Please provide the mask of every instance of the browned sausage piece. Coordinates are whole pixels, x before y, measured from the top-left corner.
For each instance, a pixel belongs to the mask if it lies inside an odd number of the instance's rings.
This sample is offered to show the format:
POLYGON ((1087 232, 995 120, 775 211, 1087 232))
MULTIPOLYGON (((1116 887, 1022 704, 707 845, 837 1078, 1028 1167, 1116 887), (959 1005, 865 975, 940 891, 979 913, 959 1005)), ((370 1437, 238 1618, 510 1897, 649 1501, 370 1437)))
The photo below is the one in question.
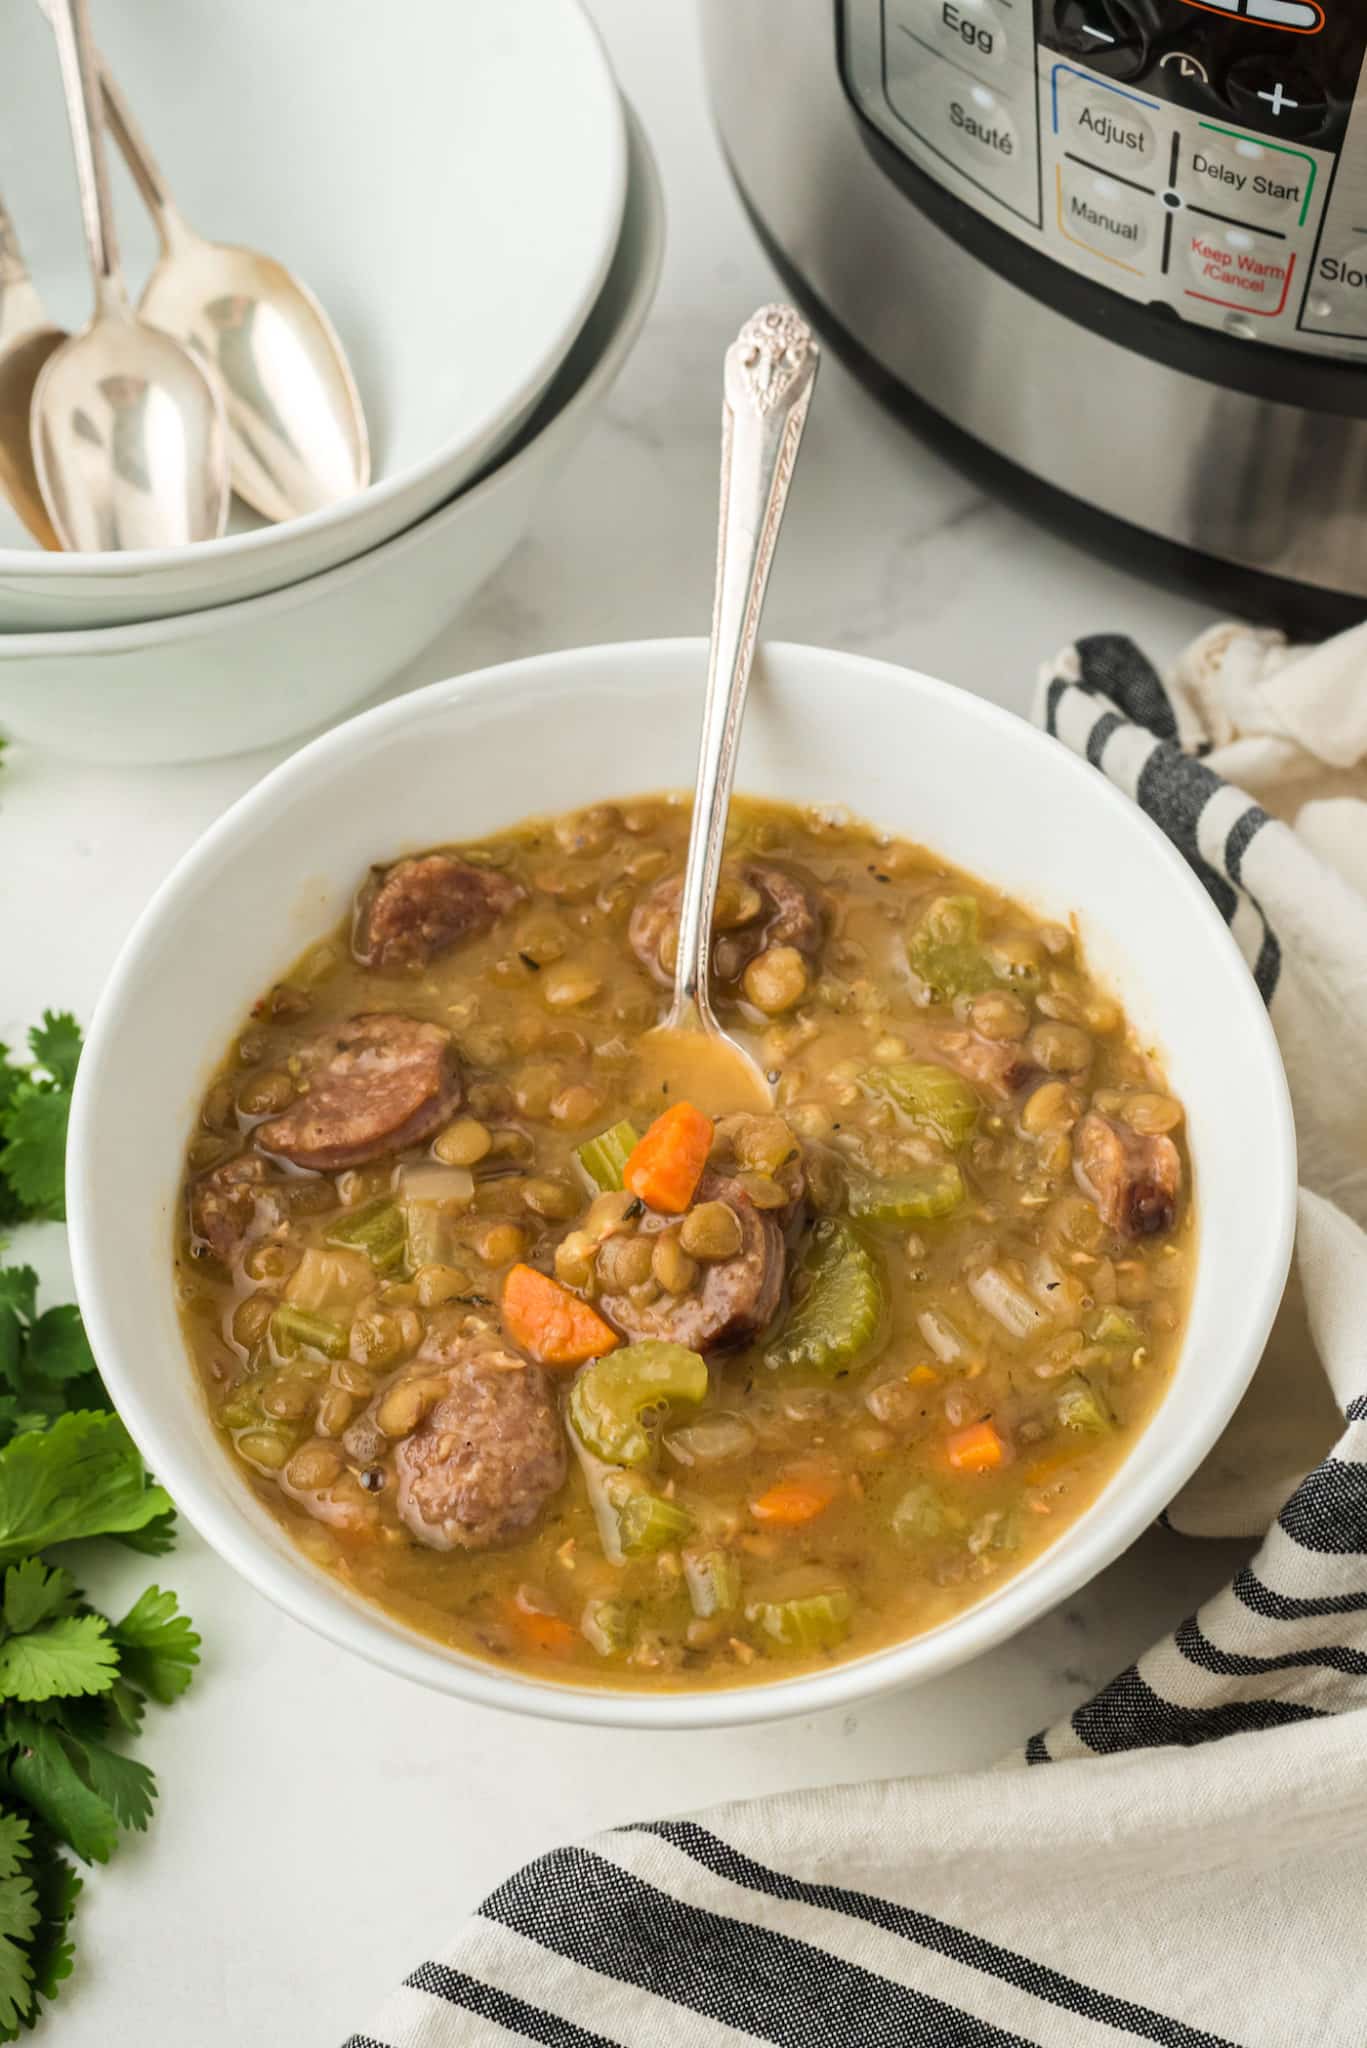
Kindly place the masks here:
POLYGON ((192 1248, 209 1252, 225 1266, 231 1266, 252 1240, 268 1235, 282 1223, 285 1209, 270 1184, 272 1177, 267 1161, 251 1153, 227 1161, 193 1182, 188 1193, 192 1248))
POLYGON ((547 1374, 511 1353, 487 1349, 474 1340, 463 1360, 446 1369, 444 1390, 412 1433, 400 1441, 395 1452, 398 1514, 419 1542, 437 1550, 482 1550, 498 1545, 525 1530, 564 1483, 568 1463, 564 1432, 547 1374))
POLYGON ((450 1034, 438 1026, 395 1013, 361 1014, 313 1041, 300 1055, 309 1085, 290 1109, 257 1127, 256 1142, 264 1151, 281 1155, 299 1166, 327 1172, 358 1165, 420 1142, 441 1126, 460 1104, 461 1081, 450 1034))
POLYGON ((951 1065, 964 1077, 1002 1100, 1007 1100, 1040 1075, 1041 1069, 1025 1055, 1020 1045, 1009 1041, 989 1040, 967 1031, 946 1035, 940 1042, 940 1049, 951 1065))
POLYGON ((1166 1135, 1141 1136, 1093 1111, 1081 1119, 1073 1133, 1075 1179, 1109 1227, 1131 1238, 1160 1234, 1174 1223, 1182 1176, 1180 1156, 1172 1140, 1166 1135))
POLYGON ((353 935, 354 956, 364 965, 381 968, 423 965, 452 945, 487 930, 526 897, 518 882, 494 869, 476 866, 452 855, 438 853, 401 860, 374 878, 358 899, 353 935))
MULTIPOLYGON (((702 1267, 699 1284, 685 1295, 662 1295, 652 1303, 640 1305, 626 1292, 603 1293, 594 1304, 601 1314, 630 1340, 663 1339, 702 1352, 742 1344, 759 1333, 774 1317, 781 1293, 785 1259, 783 1234, 774 1213, 757 1209, 736 1181, 708 1172, 699 1184, 697 1201, 724 1201, 737 1213, 743 1235, 739 1251, 730 1258, 709 1263, 702 1267)), ((671 1217, 646 1217, 639 1228, 648 1236, 670 1225, 671 1217)))
MULTIPOLYGON (((767 862, 749 861, 728 872, 727 879, 749 887, 759 898, 758 906, 749 918, 713 932, 712 979, 734 994, 748 963, 766 949, 788 946, 797 950, 810 962, 816 961, 823 943, 827 921, 825 900, 817 882, 767 862)), ((655 978, 668 986, 672 979, 683 879, 675 876, 661 882, 636 906, 629 923, 629 940, 638 958, 655 978)))

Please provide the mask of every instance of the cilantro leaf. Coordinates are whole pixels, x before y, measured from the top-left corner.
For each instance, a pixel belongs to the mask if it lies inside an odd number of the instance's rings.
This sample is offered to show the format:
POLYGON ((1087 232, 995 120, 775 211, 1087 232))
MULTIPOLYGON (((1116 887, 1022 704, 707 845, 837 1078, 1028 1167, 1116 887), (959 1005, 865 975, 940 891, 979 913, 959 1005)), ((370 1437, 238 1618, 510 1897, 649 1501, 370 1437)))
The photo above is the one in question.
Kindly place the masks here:
POLYGON ((133 1736, 139 1733, 145 1712, 146 1699, 144 1694, 121 1678, 117 1678, 104 1697, 104 1704, 109 1709, 110 1726, 133 1736))
POLYGON ((15 1437, 0 1453, 0 1564, 53 1544, 139 1528, 171 1508, 170 1498, 160 1486, 148 1482, 137 1448, 116 1415, 78 1411, 60 1415, 46 1432, 33 1431, 15 1437))
POLYGON ((103 1617, 92 1614, 63 1616, 0 1642, 0 1695, 28 1703, 98 1694, 109 1689, 118 1673, 118 1652, 103 1617))
POLYGON ((64 1165, 70 1098, 65 1089, 41 1087, 27 1082, 22 1083, 6 1111, 0 1131, 6 1141, 0 1151, 0 1174, 6 1178, 20 1205, 20 1213, 34 1219, 65 1220, 64 1165))
POLYGON ((29 1031, 29 1044, 36 1066, 45 1070, 59 1086, 69 1091, 74 1081, 83 1043, 81 1027, 70 1012, 55 1013, 45 1010, 40 1024, 29 1031))
POLYGON ((106 1862, 118 1842, 119 1818, 112 1802, 95 1789, 74 1759, 82 1757, 83 1746, 55 1722, 12 1707, 5 1712, 3 1738, 9 1751, 6 1772, 11 1787, 83 1861, 106 1862))
POLYGON ((170 1704, 190 1684, 201 1640, 188 1617, 179 1613, 175 1596, 153 1585, 146 1589, 129 1613, 113 1627, 113 1642, 118 1646, 121 1672, 162 1704, 170 1704))
POLYGON ((66 1737, 68 1748, 76 1754, 82 1772, 95 1794, 110 1807, 122 1827, 144 1832, 152 1815, 156 1794, 156 1780, 148 1767, 94 1739, 70 1736, 66 1737))
POLYGON ((122 1546, 148 1557, 161 1557, 173 1550, 177 1539, 176 1517, 174 1509, 170 1509, 155 1516, 138 1530, 117 1532, 111 1539, 122 1546))
POLYGON ((35 1993, 47 2000, 56 1998, 59 1986, 72 1972, 73 1948, 67 1932, 83 1882, 66 1858, 59 1853, 54 1839, 42 1826, 33 1829, 33 1858, 30 1868, 41 1915, 30 1951, 35 1993))
POLYGON ((43 1914, 29 1871, 31 1832, 26 1820, 14 1813, 0 1813, 0 2037, 14 2040, 19 2026, 33 2013, 34 1975, 30 1947, 43 1914))
POLYGON ((40 1559, 31 1556, 4 1572, 3 1617, 6 1630, 21 1635, 44 1621, 73 1612, 79 1600, 78 1590, 70 1574, 62 1568, 47 1568, 40 1559))
POLYGON ((66 1409, 107 1409, 110 1405, 75 1304, 62 1304, 37 1314, 37 1278, 30 1267, 0 1268, 0 1386, 8 1390, 0 1393, 0 1444, 23 1431, 45 1428, 66 1409))
POLYGON ((73 1302, 51 1307, 31 1322, 28 1334, 27 1364, 30 1372, 48 1381, 66 1382, 97 1374, 96 1364, 78 1308, 73 1302))

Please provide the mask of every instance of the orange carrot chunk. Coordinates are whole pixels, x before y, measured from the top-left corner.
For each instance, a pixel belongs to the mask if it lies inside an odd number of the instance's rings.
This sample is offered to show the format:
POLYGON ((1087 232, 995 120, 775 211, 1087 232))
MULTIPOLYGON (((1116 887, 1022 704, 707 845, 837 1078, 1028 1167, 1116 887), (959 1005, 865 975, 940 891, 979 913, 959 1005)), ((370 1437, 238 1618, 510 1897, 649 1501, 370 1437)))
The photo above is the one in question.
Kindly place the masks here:
POLYGON ((993 1470, 1002 1464, 1005 1453, 1005 1442, 990 1421, 981 1421, 956 1431, 947 1438, 946 1452, 949 1464, 955 1469, 968 1472, 993 1470))
POLYGON ((681 1100, 657 1117, 629 1154, 623 1173, 623 1186, 655 1212, 680 1215, 690 1207, 712 1146, 714 1131, 713 1122, 692 1104, 681 1100))
POLYGON ((751 1515, 759 1522, 784 1527, 795 1527, 806 1523, 825 1511, 836 1498, 839 1488, 836 1482, 822 1477, 793 1477, 777 1483, 750 1503, 751 1515))
POLYGON ((523 1650, 531 1653, 561 1657, 568 1655, 576 1644, 576 1630, 561 1617, 532 1605, 520 1592, 502 1604, 503 1619, 523 1650))
POLYGON ((503 1286, 502 1311, 504 1329, 511 1341, 542 1365, 554 1369, 571 1368, 618 1348, 621 1338, 591 1307, 556 1281, 524 1263, 512 1267, 503 1286))

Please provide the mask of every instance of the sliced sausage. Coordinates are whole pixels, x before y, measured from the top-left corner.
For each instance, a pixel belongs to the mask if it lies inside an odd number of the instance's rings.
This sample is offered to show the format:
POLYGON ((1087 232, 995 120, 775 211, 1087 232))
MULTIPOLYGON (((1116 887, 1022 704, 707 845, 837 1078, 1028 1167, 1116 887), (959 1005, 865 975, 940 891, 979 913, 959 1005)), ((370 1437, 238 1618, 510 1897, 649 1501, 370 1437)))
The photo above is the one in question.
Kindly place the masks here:
MULTIPOLYGON (((601 1294, 594 1305, 628 1340, 664 1339, 701 1352, 745 1343, 771 1322, 779 1304, 785 1264, 784 1238, 775 1214, 757 1209, 737 1181, 709 1172, 699 1184, 697 1201, 724 1201, 737 1213, 743 1240, 734 1256, 702 1266, 698 1284, 684 1295, 663 1294, 653 1302, 639 1305, 626 1291, 601 1294)), ((639 1227, 647 1235, 669 1226, 672 1218, 648 1216, 639 1227)))
POLYGON ((461 1081, 450 1034, 440 1027, 396 1013, 361 1014, 315 1040, 300 1053, 307 1080, 306 1090, 284 1113, 260 1125, 255 1133, 258 1146, 299 1166, 325 1172, 355 1166, 420 1142, 448 1120, 460 1102, 461 1081))
POLYGON ((223 1163, 192 1183, 188 1193, 192 1245, 196 1252, 208 1251, 225 1266, 231 1266, 251 1241, 268 1235, 284 1222, 284 1206, 272 1183, 271 1171, 267 1161, 255 1154, 246 1154, 223 1163))
POLYGON ((423 965, 455 943, 489 930, 498 920, 526 897, 521 884, 496 870, 478 866, 449 854, 438 853, 404 859, 377 874, 358 899, 353 934, 353 952, 362 965, 383 968, 423 965))
POLYGON ((400 1441, 395 1452, 398 1513, 418 1542, 437 1550, 484 1550, 511 1539, 529 1527, 564 1482, 568 1465, 564 1432, 547 1374, 511 1353, 491 1350, 472 1340, 463 1359, 446 1370, 444 1390, 412 1433, 400 1441))
POLYGON ((966 1031, 945 1036, 940 1043, 940 1049, 949 1063, 965 1078, 1003 1101, 1017 1094, 1042 1071, 1015 1042, 987 1039, 966 1031))
MULTIPOLYGON (((738 881, 754 889, 761 902, 749 920, 713 934, 711 964, 713 981, 734 994, 747 965, 764 950, 786 946, 797 949, 809 962, 815 962, 823 945, 827 920, 827 904, 817 882, 769 862, 746 861, 733 871, 738 881)), ((682 877, 674 876, 659 883, 635 906, 627 934, 638 959, 659 982, 671 984, 682 892, 682 877)))
POLYGON ((1142 1136, 1092 1110, 1080 1120, 1073 1133, 1075 1178, 1109 1228, 1133 1238, 1159 1234, 1173 1227, 1182 1177, 1180 1156, 1171 1138, 1165 1135, 1142 1136))

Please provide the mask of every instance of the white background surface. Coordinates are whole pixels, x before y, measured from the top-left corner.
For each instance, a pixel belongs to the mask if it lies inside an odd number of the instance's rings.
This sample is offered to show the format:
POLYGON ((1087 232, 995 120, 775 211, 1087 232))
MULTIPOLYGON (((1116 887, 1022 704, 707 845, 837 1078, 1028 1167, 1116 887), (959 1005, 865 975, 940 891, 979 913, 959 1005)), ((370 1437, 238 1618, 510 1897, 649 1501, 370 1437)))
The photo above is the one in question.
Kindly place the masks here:
MULTIPOLYGON (((159 1774, 163 1797, 153 1829, 91 1878, 78 1915, 78 1972, 42 2035, 70 2048, 239 2048, 242 2042, 335 2045, 520 1860, 609 1823, 790 1786, 987 1764, 1105 1680, 1228 1574, 1232 1552, 1154 1532, 1075 1602, 965 1672, 856 1712, 730 1734, 659 1736, 557 1729, 432 1698, 315 1640, 237 1581, 190 1532, 155 1574, 178 1589, 207 1639, 194 1689, 171 1713, 151 1709, 143 1752, 159 1774)), ((530 539, 405 684, 560 645, 706 629, 711 599, 720 352, 746 313, 773 293, 773 280, 728 185, 706 115, 691 11, 683 1, 592 0, 615 61, 660 156, 669 208, 669 252, 658 305, 605 418, 543 509, 530 539)), ((910 440, 828 358, 804 450, 765 624, 773 634, 901 658, 1024 711, 1036 664, 1081 631, 1127 629, 1162 659, 1208 620, 1202 611, 1083 558, 983 497, 910 440)), ((114 774, 14 748, 0 775, 0 1035, 14 1043, 45 1004, 87 1016, 127 927, 176 857, 276 756, 114 774)), ((17 1248, 64 1288, 60 1230, 24 1232, 17 1248)), ((151 1573, 136 1559, 87 1574, 93 1592, 130 1598, 151 1573)))

